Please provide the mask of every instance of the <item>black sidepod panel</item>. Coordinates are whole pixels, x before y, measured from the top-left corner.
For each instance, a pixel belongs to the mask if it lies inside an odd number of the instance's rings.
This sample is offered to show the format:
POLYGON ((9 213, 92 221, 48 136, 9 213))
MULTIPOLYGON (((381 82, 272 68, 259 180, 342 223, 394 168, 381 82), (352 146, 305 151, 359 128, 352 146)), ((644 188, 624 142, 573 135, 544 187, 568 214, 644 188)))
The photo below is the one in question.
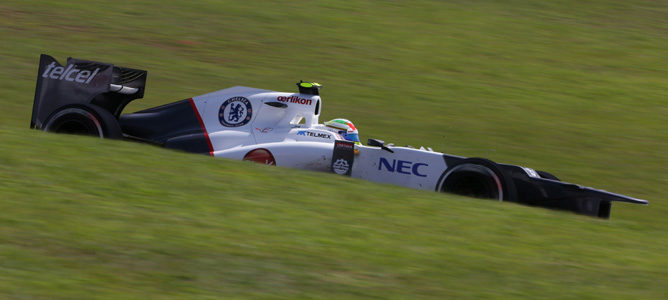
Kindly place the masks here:
POLYGON ((123 133, 129 138, 157 144, 161 145, 167 148, 177 149, 189 152, 211 155, 213 150, 206 131, 194 106, 191 99, 187 99, 129 114, 122 115, 119 120, 123 133))

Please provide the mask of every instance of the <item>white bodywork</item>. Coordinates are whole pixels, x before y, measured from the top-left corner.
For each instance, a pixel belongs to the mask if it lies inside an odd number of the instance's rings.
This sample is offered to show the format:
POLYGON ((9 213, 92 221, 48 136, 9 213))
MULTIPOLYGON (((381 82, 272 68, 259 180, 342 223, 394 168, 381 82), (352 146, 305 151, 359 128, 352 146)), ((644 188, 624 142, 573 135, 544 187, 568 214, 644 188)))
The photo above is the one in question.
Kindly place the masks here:
MULTIPOLYGON (((343 140, 341 136, 319 123, 319 116, 322 105, 321 96, 296 93, 285 93, 245 87, 233 87, 192 98, 209 138, 214 156, 241 160, 250 152, 256 149, 266 149, 274 156, 275 165, 301 169, 332 172, 332 158, 335 140, 343 140), (240 110, 235 114, 232 109, 240 110)), ((443 154, 427 150, 402 147, 392 147, 392 152, 376 147, 355 145, 355 156, 350 176, 383 183, 389 183, 419 189, 434 190, 446 166, 443 154)))

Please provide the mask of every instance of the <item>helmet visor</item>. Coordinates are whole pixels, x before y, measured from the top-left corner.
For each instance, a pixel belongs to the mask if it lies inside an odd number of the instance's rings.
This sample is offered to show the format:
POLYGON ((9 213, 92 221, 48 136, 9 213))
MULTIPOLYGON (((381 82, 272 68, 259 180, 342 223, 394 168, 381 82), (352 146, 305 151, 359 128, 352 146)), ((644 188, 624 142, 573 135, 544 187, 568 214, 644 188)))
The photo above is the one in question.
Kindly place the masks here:
POLYGON ((358 143, 360 142, 359 138, 358 133, 348 133, 344 132, 341 134, 343 137, 343 138, 349 141, 358 142, 358 143))

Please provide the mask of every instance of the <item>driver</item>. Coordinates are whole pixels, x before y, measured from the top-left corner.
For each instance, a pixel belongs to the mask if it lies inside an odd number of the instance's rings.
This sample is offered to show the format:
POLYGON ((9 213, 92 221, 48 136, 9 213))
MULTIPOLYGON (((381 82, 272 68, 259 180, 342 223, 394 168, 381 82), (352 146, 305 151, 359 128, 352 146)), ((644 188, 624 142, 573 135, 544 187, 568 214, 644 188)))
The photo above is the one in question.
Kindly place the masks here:
POLYGON ((359 138, 358 131, 352 122, 346 119, 338 118, 324 123, 328 130, 335 132, 342 136, 345 140, 352 141, 357 145, 361 145, 359 138))

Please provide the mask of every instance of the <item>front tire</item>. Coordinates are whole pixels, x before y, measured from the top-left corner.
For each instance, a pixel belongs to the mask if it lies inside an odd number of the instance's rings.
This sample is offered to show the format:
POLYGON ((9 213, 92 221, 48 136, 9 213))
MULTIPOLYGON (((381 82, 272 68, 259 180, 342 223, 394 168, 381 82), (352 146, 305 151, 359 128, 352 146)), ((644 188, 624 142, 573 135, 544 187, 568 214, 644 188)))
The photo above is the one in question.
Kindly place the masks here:
POLYGON ((478 198, 482 198, 493 199, 501 201, 517 201, 517 192, 514 184, 507 174, 501 170, 497 164, 489 160, 480 158, 468 158, 454 164, 448 168, 444 174, 438 189, 439 191, 478 198))

